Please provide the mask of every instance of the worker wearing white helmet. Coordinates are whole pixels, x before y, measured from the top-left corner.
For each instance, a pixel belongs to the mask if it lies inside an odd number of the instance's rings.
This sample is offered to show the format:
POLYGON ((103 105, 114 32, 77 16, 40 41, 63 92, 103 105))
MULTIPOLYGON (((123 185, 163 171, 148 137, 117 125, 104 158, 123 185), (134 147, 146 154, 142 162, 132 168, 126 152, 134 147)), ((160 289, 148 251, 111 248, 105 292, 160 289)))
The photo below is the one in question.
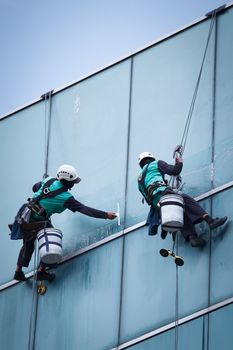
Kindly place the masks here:
MULTIPOLYGON (((29 206, 32 210, 30 221, 21 225, 24 233, 24 239, 22 247, 19 254, 16 271, 14 277, 16 280, 23 281, 26 279, 21 267, 28 267, 30 261, 34 250, 34 241, 36 238, 38 231, 46 227, 51 227, 52 225, 50 219, 53 213, 60 213, 67 209, 71 210, 73 212, 79 212, 86 215, 97 218, 113 220, 117 215, 113 212, 106 212, 86 206, 74 198, 72 194, 68 192, 73 186, 81 181, 81 179, 78 175, 76 170, 73 166, 66 164, 60 166, 56 174, 56 178, 48 177, 33 186, 33 190, 35 193, 32 199, 29 203, 29 206)), ((46 266, 41 262, 37 274, 37 280, 51 280, 56 276, 45 270, 46 266)))
MULTIPOLYGON (((165 174, 172 176, 172 175, 177 176, 181 173, 183 165, 183 161, 178 148, 175 154, 175 165, 171 165, 161 160, 156 160, 152 153, 148 152, 142 152, 137 159, 142 170, 138 178, 138 188, 149 205, 153 207, 156 211, 158 209, 157 205, 160 199, 163 195, 175 193, 169 186, 165 178, 165 174)), ((184 220, 184 225, 181 231, 186 240, 194 247, 201 247, 205 245, 206 241, 197 235, 195 228, 195 224, 205 220, 211 229, 213 229, 225 223, 227 219, 227 217, 213 219, 200 205, 200 204, 191 197, 183 193, 180 195, 183 197, 185 205, 184 220)))

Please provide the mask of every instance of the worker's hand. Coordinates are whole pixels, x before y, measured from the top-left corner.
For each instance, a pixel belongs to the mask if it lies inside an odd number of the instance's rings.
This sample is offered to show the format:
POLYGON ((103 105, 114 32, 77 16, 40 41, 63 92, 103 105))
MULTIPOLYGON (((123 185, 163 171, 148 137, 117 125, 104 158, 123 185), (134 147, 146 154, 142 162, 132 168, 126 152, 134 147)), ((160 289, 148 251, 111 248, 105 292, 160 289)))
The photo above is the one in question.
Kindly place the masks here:
POLYGON ((175 160, 176 163, 183 163, 183 160, 181 156, 177 154, 175 160))
POLYGON ((107 212, 107 219, 112 220, 116 218, 117 216, 117 214, 113 212, 107 212))
POLYGON ((183 163, 183 161, 182 157, 184 149, 182 145, 177 145, 174 150, 173 154, 173 158, 175 158, 175 162, 178 163, 183 163))

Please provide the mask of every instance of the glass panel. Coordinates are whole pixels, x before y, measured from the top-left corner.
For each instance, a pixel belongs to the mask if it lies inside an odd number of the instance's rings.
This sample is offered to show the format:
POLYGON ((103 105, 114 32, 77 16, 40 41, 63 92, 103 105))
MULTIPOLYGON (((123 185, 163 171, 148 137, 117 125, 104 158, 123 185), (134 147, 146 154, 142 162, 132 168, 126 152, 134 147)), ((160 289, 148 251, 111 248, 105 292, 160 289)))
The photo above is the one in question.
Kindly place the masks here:
MULTIPOLYGON (((208 35, 210 22, 206 21, 163 42, 135 56, 134 60, 133 77, 132 109, 129 169, 129 187, 127 203, 127 225, 129 226, 145 218, 148 208, 139 201, 141 196, 137 188, 137 175, 139 171, 137 160, 140 153, 144 151, 151 151, 157 159, 161 159, 173 164, 172 154, 175 146, 180 143, 199 72, 208 35)), ((183 179, 186 183, 185 191, 195 196, 210 189, 211 134, 212 120, 213 61, 213 37, 209 47, 190 128, 185 153, 183 175, 183 179)))
MULTIPOLYGON (((122 343, 167 324, 175 320, 176 271, 176 266, 172 257, 163 258, 159 253, 161 248, 172 249, 173 244, 171 235, 168 235, 165 241, 160 238, 160 233, 156 236, 148 236, 148 228, 144 227, 125 237, 125 254, 123 296, 122 309, 121 338, 122 343)), ((179 318, 186 316, 207 306, 208 304, 208 270, 209 252, 208 243, 204 249, 193 248, 186 242, 183 237, 179 237, 179 254, 185 259, 185 265, 178 268, 179 318)), ((208 232, 205 225, 201 225, 198 230, 201 235, 208 240, 208 232)), ((201 204, 207 211, 209 208, 209 200, 201 204)))
POLYGON ((175 334, 174 330, 172 330, 161 334, 155 337, 151 338, 129 348, 129 349, 136 350, 175 350, 175 334))
POLYGON ((32 304, 33 291, 32 286, 32 279, 26 283, 21 283, 0 292, 0 319, 1 349, 6 349, 12 350, 16 349, 21 350, 28 349, 29 336, 30 328, 30 323, 32 304))
POLYGON ((44 142, 45 132, 44 103, 41 102, 21 111, 6 119, 0 121, 0 148, 1 170, 0 193, 1 193, 0 210, 0 230, 1 234, 0 255, 0 265, 2 266, 0 276, 0 284, 8 281, 12 279, 14 272, 18 254, 21 245, 21 241, 10 241, 8 224, 13 222, 16 213, 20 207, 32 194, 32 185, 42 177, 44 173, 44 142))
POLYGON ((203 350, 205 349, 206 339, 206 335, 207 323, 205 318, 202 317, 195 320, 193 320, 183 325, 179 326, 178 331, 178 349, 181 350, 203 350))
MULTIPOLYGON (((164 246, 164 242, 158 236, 152 237, 147 235, 147 226, 130 234, 125 237, 125 249, 124 272, 122 310, 121 333, 120 343, 123 343, 170 322, 174 320, 175 310, 175 277, 175 266, 171 260, 165 260, 160 256, 159 251, 164 246), (167 302, 160 302, 165 299, 167 302), (165 274, 167 278, 162 278, 165 274)), ((172 244, 170 236, 165 244, 172 244)))
POLYGON ((232 119, 233 101, 232 97, 233 85, 233 71, 232 69, 233 53, 232 39, 233 35, 233 28, 232 24, 233 20, 233 10, 232 8, 218 16, 218 34, 217 57, 216 97, 216 114, 215 145, 215 185, 218 186, 232 180, 233 147, 233 126, 232 119))
POLYGON ((121 268, 120 264, 122 249, 122 240, 119 239, 89 252, 71 261, 66 263, 55 270, 57 276, 55 281, 49 285, 46 295, 39 298, 36 339, 36 350, 53 349, 62 350, 67 349, 71 350, 82 349, 89 350, 110 349, 117 345, 119 313, 120 285, 120 278, 121 268))
MULTIPOLYGON (((130 60, 129 60, 85 80, 53 97, 51 139, 49 161, 49 168, 50 174, 55 174, 58 166, 65 163, 74 164, 83 181, 72 189, 73 195, 80 201, 88 206, 107 211, 117 211, 117 202, 119 202, 122 216, 124 212, 125 177, 127 145, 129 98, 130 68, 130 60)), ((88 217, 84 215, 74 215, 68 210, 60 216, 54 216, 54 225, 64 230, 64 245, 65 251, 72 251, 101 239, 119 230, 116 219, 112 222, 88 217)))
POLYGON ((209 343, 209 348, 212 350, 217 350, 221 349, 228 350, 232 350, 233 336, 232 328, 233 320, 233 306, 232 304, 230 305, 225 307, 215 312, 210 314, 210 320, 209 343))
MULTIPOLYGON (((178 350, 203 350, 203 318, 198 319, 190 322, 178 327, 178 350)), ((175 331, 176 330, 172 329, 140 343, 129 348, 135 350, 175 350, 175 341, 176 343, 175 331)))
POLYGON ((232 222, 233 218, 232 207, 232 202, 233 189, 226 190, 222 193, 218 194, 213 197, 213 216, 217 216, 220 217, 224 216, 228 216, 228 223, 221 227, 212 231, 212 248, 211 287, 211 303, 213 304, 228 297, 232 297, 233 291, 233 280, 231 277, 233 273, 232 256, 233 237, 232 234, 233 223, 232 222))

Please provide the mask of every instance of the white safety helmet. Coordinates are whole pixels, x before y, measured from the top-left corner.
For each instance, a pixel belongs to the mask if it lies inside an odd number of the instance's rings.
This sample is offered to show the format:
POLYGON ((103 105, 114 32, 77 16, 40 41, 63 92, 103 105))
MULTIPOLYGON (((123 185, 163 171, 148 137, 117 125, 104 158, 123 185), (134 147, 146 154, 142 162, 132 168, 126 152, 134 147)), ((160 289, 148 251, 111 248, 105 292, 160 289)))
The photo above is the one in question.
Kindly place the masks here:
POLYGON ((145 158, 150 158, 155 159, 155 158, 152 153, 148 152, 143 152, 139 155, 138 160, 140 166, 141 161, 145 158))
POLYGON ((64 179, 65 180, 69 182, 79 183, 81 180, 81 179, 78 175, 76 170, 73 166, 66 164, 64 164, 60 166, 57 172, 57 179, 60 180, 64 179))

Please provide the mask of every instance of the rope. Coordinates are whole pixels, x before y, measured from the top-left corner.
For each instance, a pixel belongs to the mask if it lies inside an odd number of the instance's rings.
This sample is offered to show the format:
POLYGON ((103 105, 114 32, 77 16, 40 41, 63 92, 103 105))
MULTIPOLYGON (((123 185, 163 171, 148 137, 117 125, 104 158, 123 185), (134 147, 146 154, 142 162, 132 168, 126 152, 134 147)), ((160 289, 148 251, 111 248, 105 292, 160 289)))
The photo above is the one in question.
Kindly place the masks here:
POLYGON ((206 44, 202 61, 201 66, 196 84, 194 91, 193 97, 191 103, 187 119, 186 121, 184 130, 181 141, 181 145, 183 145, 183 154, 185 148, 188 134, 190 126, 194 108, 198 91, 203 70, 203 68, 207 52, 209 44, 216 18, 216 10, 214 10, 212 15, 211 20, 209 31, 206 44))
MULTIPOLYGON (((125 191, 124 196, 125 200, 124 207, 124 212, 123 231, 124 231, 126 227, 126 217, 127 203, 128 181, 129 158, 130 139, 131 123, 131 110, 132 92, 133 70, 133 64, 134 62, 132 57, 131 59, 130 80, 129 104, 128 119, 128 126, 127 145, 126 166, 125 187, 125 191)), ((125 236, 123 233, 122 244, 122 251, 121 268, 121 272, 120 291, 119 314, 118 331, 117 344, 120 345, 121 327, 122 310, 123 290, 124 271, 125 251, 125 236)), ((117 347, 118 350, 118 346, 117 347)))
POLYGON ((38 258, 39 254, 37 240, 35 240, 34 261, 33 272, 34 270, 33 285, 32 304, 31 311, 29 327, 29 335, 28 350, 34 350, 35 346, 35 340, 36 326, 37 314, 38 302, 37 283, 36 279, 37 275, 36 270, 37 270, 38 262, 38 258))
MULTIPOLYGON (((204 65, 210 40, 215 22, 216 20, 216 10, 212 12, 211 20, 207 40, 204 52, 200 69, 197 81, 195 87, 190 107, 186 121, 183 133, 180 144, 182 147, 182 155, 183 155, 186 145, 189 129, 190 129, 191 121, 196 100, 199 88, 204 65)), ((176 176, 174 176, 174 175, 170 177, 169 184, 173 189, 178 189, 181 184, 182 180, 176 176)))
POLYGON ((48 165, 49 149, 50 139, 51 123, 51 119, 52 101, 52 92, 54 91, 51 91, 44 95, 45 101, 45 168, 44 177, 45 179, 48 175, 48 165), (47 99, 48 101, 48 118, 47 115, 47 99), (48 126, 47 123, 47 118, 48 120, 48 126))
MULTIPOLYGON (((178 276, 178 267, 176 264, 176 285, 175 302, 175 350, 178 350, 179 332, 179 293, 178 276)), ((176 233, 174 244, 176 244, 176 255, 178 255, 178 234, 176 233)))
POLYGON ((47 108, 46 97, 43 98, 45 98, 44 109, 45 107, 44 112, 44 124, 45 128, 44 137, 44 149, 45 161, 44 168, 46 172, 46 157, 48 152, 47 151, 48 146, 47 143, 48 145, 47 138, 47 108))
MULTIPOLYGON (((214 168, 215 140, 215 114, 216 92, 216 72, 217 66, 216 68, 217 60, 217 25, 218 23, 216 19, 215 29, 215 33, 214 54, 214 69, 213 90, 213 108, 212 129, 212 138, 211 142, 212 146, 211 157, 212 172, 211 177, 211 187, 213 190, 214 186, 214 168)), ((211 231, 209 231, 209 245, 208 278, 208 306, 210 306, 211 302, 211 287, 212 265, 212 238, 211 231)), ((206 339, 207 337, 206 344, 206 349, 209 350, 210 342, 209 336, 210 334, 210 317, 209 312, 206 318, 206 339)), ((211 197, 210 204, 210 214, 212 217, 213 211, 213 200, 211 197)))
POLYGON ((205 350, 205 316, 203 316, 203 320, 202 333, 202 350, 205 350))
MULTIPOLYGON (((29 328, 29 333, 28 350, 35 350, 35 340, 36 328, 37 316, 38 304, 37 281, 37 270, 39 262, 39 251, 37 241, 35 238, 34 244, 35 248, 34 249, 34 265, 33 269, 34 271, 33 284, 32 303, 30 319, 29 328)), ((50 92, 41 96, 45 101, 45 165, 44 178, 48 177, 48 164, 49 144, 50 139, 51 119, 51 107, 52 101, 51 97, 53 91, 50 92), (47 99, 49 104, 48 109, 48 117, 47 114, 47 99), (48 120, 48 127, 47 124, 47 118, 48 120)), ((45 230, 47 222, 45 220, 44 229, 45 230)))

